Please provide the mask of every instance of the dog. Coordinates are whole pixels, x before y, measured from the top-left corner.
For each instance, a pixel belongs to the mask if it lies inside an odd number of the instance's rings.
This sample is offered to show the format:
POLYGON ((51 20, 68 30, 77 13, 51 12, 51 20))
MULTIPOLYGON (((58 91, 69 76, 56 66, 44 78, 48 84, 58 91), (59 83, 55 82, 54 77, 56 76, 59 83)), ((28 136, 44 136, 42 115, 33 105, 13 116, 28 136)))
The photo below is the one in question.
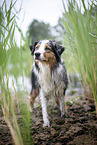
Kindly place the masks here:
POLYGON ((61 116, 65 116, 65 105, 64 100, 65 92, 67 88, 68 84, 68 81, 66 69, 63 61, 61 57, 61 55, 65 49, 65 48, 57 44, 55 41, 51 40, 41 40, 37 42, 36 42, 32 45, 30 45, 30 49, 32 57, 34 54, 34 59, 33 68, 31 74, 31 79, 32 87, 30 97, 30 102, 32 106, 33 106, 35 99, 37 96, 41 96, 40 97, 41 102, 43 119, 44 123, 43 126, 50 126, 50 123, 48 118, 47 107, 47 102, 49 98, 54 97, 56 101, 56 103, 60 106, 61 116))

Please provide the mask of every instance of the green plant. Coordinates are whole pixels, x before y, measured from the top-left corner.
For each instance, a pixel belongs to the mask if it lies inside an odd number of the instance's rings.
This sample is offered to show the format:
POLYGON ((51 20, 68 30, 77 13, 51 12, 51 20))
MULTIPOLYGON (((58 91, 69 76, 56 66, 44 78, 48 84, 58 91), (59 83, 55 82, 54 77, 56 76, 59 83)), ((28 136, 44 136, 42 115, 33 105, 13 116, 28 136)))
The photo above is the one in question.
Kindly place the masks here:
POLYGON ((78 73, 80 73, 83 81, 84 87, 88 93, 88 95, 90 95, 94 97, 96 106, 96 115, 97 113, 97 48, 97 24, 97 8, 96 1, 92 0, 89 3, 89 0, 87 5, 84 1, 85 0, 79 0, 79 4, 76 0, 72 0, 70 1, 68 0, 68 8, 67 8, 63 0, 64 11, 63 16, 63 24, 65 32, 64 31, 64 36, 63 41, 64 45, 67 49, 67 55, 69 55, 69 58, 67 63, 69 63, 70 67, 72 64, 72 66, 71 70, 75 71, 78 73), (83 7, 83 12, 82 10, 83 7))
POLYGON ((5 119, 6 122, 10 130, 13 140, 16 145, 31 144, 30 133, 30 117, 29 102, 27 96, 27 92, 24 86, 23 88, 23 92, 21 89, 24 83, 23 82, 24 78, 23 69, 22 48, 21 44, 19 49, 16 43, 14 37, 15 33, 16 28, 17 29, 21 35, 21 40, 25 40, 24 39, 21 29, 18 26, 16 19, 17 18, 17 14, 21 11, 21 6, 20 9, 18 11, 15 9, 15 5, 17 1, 17 0, 13 2, 13 0, 10 1, 10 5, 8 8, 6 0, 4 0, 2 3, 0 10, 0 20, 2 20, 0 23, 0 69, 0 104, 2 108, 5 119), (10 90, 9 79, 12 75, 14 79, 12 79, 12 85, 14 92, 13 92, 10 90), (22 86, 19 85, 17 80, 18 80, 19 75, 22 76, 22 86), (15 78, 15 83, 14 81, 15 78), (16 86, 15 84, 16 81, 16 86))

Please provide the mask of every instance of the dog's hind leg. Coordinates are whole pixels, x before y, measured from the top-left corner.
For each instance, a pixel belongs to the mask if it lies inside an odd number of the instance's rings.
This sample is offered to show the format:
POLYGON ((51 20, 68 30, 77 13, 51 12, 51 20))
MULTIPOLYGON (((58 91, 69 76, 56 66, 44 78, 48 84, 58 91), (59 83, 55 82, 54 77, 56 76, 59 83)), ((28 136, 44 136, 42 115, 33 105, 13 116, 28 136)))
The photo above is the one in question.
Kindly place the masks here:
POLYGON ((42 108, 43 121, 44 121, 43 127, 46 126, 50 127, 48 126, 50 126, 48 118, 47 107, 47 101, 43 94, 42 90, 40 93, 40 96, 42 108))
POLYGON ((66 117, 65 105, 65 101, 64 98, 65 100, 64 96, 62 96, 59 101, 60 105, 61 117, 66 117))
POLYGON ((36 89, 32 90, 30 96, 30 103, 31 109, 30 109, 32 113, 32 106, 34 105, 35 99, 38 95, 39 92, 37 87, 36 89))

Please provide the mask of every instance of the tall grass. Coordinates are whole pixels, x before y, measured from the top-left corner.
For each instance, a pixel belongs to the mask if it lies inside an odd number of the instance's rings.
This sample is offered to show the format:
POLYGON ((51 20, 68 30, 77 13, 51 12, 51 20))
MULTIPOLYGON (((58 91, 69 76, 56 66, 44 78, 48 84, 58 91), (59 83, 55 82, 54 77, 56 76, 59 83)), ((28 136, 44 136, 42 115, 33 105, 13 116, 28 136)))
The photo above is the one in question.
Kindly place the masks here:
POLYGON ((68 59, 69 65, 72 65, 72 69, 80 73, 84 84, 84 87, 88 93, 88 95, 91 95, 91 97, 94 97, 96 106, 96 115, 97 113, 97 4, 96 6, 97 2, 94 0, 89 1, 86 3, 85 4, 84 0, 79 0, 79 2, 76 0, 68 0, 68 5, 65 4, 63 0, 63 4, 64 8, 63 19, 63 24, 65 32, 64 31, 64 36, 63 41, 66 48, 68 48, 67 50, 67 54, 68 54, 70 59, 68 59))
POLYGON ((23 67, 22 51, 22 47, 21 44, 19 49, 16 43, 14 38, 15 32, 16 28, 17 29, 21 35, 21 39, 24 40, 24 38, 21 30, 18 26, 17 21, 17 14, 21 11, 21 7, 18 11, 15 9, 15 5, 17 1, 9 0, 10 4, 8 8, 6 0, 4 0, 1 6, 0 11, 0 57, 0 104, 2 108, 5 119, 6 122, 10 130, 14 143, 14 144, 19 145, 27 144, 31 144, 30 133, 30 119, 29 102, 27 99, 27 92, 25 88, 26 87, 23 87, 23 91, 21 90, 22 86, 19 86, 17 80, 20 74, 21 77, 22 75, 22 80, 24 80, 23 67), (16 87, 15 84, 14 79, 12 79, 12 86, 14 90, 14 92, 13 93, 10 89, 9 80, 11 74, 16 81, 16 87))

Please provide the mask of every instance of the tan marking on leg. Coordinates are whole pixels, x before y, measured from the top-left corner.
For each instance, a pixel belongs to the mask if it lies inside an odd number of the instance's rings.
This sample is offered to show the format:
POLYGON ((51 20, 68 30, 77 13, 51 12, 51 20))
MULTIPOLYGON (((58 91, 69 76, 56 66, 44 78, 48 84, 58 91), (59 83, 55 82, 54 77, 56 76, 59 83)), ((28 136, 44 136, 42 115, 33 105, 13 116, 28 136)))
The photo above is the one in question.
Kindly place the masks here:
POLYGON ((33 106, 35 101, 35 99, 38 95, 39 92, 37 87, 36 90, 33 90, 31 95, 30 98, 30 102, 31 106, 33 106))

